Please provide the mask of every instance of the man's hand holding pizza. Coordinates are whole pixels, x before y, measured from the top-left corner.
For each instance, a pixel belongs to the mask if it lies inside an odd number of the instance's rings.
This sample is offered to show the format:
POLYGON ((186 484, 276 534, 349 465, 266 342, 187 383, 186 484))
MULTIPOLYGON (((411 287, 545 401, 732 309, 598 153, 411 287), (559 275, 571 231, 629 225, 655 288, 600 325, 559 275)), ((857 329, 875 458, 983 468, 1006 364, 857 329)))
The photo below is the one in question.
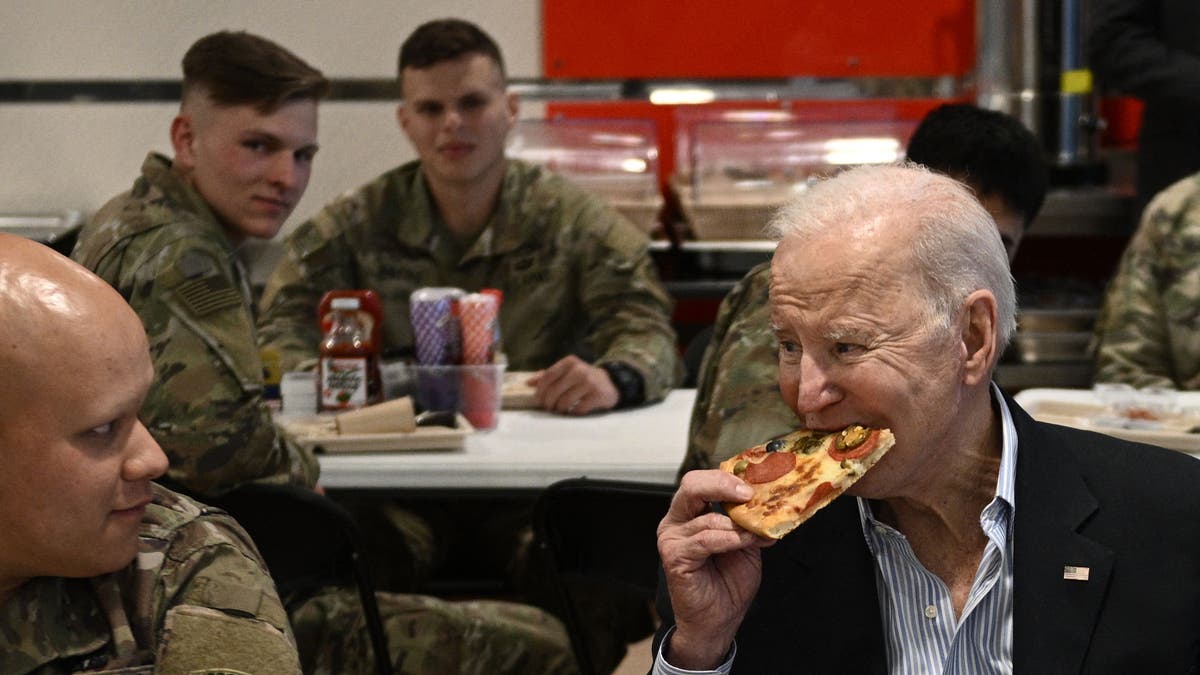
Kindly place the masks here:
POLYGON ((658 545, 677 626, 665 655, 668 662, 679 668, 697 670, 712 669, 723 662, 761 581, 760 549, 776 542, 755 535, 736 525, 726 516, 710 510, 710 503, 743 502, 753 496, 753 489, 739 478, 720 470, 691 471, 684 476, 668 511, 658 527, 658 545))
POLYGON ((895 444, 891 430, 851 425, 839 431, 801 430, 754 446, 721 463, 721 469, 686 473, 658 530, 658 545, 677 626, 664 655, 673 666, 693 670, 712 670, 724 662, 730 645, 761 583, 761 549, 786 535, 851 486, 895 444), (729 516, 711 511, 710 503, 723 503, 729 516))

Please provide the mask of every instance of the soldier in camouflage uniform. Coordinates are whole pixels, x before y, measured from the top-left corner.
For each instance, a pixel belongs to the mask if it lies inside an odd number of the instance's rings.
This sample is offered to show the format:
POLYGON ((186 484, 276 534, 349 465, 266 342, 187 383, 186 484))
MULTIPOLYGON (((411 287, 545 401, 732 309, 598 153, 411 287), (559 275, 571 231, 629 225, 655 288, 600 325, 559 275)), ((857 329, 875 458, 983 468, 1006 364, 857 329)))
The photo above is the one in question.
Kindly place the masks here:
MULTIPOLYGON (((268 282, 262 302, 260 344, 279 351, 285 371, 315 358, 320 335, 313 313, 324 291, 340 288, 370 288, 379 294, 384 308, 384 357, 404 359, 415 352, 408 296, 420 286, 456 286, 472 292, 488 286, 504 292, 499 328, 510 370, 533 370, 539 405, 556 413, 580 415, 660 400, 683 375, 670 318, 672 303, 657 277, 645 235, 606 204, 544 169, 503 157, 505 140, 517 116, 517 97, 506 92, 502 57, 494 41, 476 26, 454 19, 420 25, 403 43, 398 59, 403 100, 398 111, 400 124, 420 159, 398 167, 331 203, 287 238, 285 257, 268 282)), ((375 542, 407 541, 421 573, 444 561, 468 560, 488 572, 511 570, 519 577, 526 565, 520 551, 529 519, 527 503, 503 509, 468 501, 430 506, 377 503, 349 504, 366 526, 379 522, 375 542)), ((614 638, 610 658, 615 664, 624 654, 624 643, 614 638)), ((618 617, 604 623, 621 625, 618 617)))
POLYGON ((153 375, 147 341, 139 319, 108 285, 74 263, 38 243, 0 233, 0 344, 0 372, 5 373, 6 386, 0 389, 0 567, 0 673, 50 675, 79 672, 166 673, 214 672, 299 673, 298 657, 285 612, 253 543, 232 517, 150 483, 167 469, 167 458, 137 416, 153 375))
POLYGON ((1200 173, 1174 184, 1152 199, 1145 211, 1138 229, 1125 250, 1116 276, 1110 284, 1103 309, 1097 322, 1096 381, 1125 383, 1138 387, 1154 386, 1189 390, 1200 389, 1200 173))
MULTIPOLYGON (((793 430, 800 424, 794 412, 786 406, 778 390, 777 347, 770 321, 769 295, 770 263, 763 263, 750 271, 722 302, 697 380, 697 396, 690 421, 688 450, 679 470, 679 477, 690 470, 711 468, 745 448, 793 430)), ((966 104, 945 104, 927 114, 910 139, 907 158, 968 183, 995 220, 1011 262, 1015 256, 1022 236, 1041 208, 1048 185, 1048 174, 1037 139, 1018 121, 1007 115, 966 104)))
POLYGON ((257 346, 252 296, 235 247, 247 237, 273 238, 304 192, 316 150, 316 104, 329 87, 325 77, 280 46, 251 34, 222 32, 197 41, 184 57, 184 97, 171 129, 175 161, 151 152, 131 190, 103 206, 83 229, 72 257, 113 285, 138 312, 149 336, 157 375, 141 416, 170 457, 169 480, 195 494, 216 494, 246 482, 258 480, 316 485, 318 467, 313 456, 280 443, 263 402, 263 366, 257 346))
MULTIPOLYGON (((315 485, 318 470, 312 455, 288 455, 277 440, 266 408, 261 404, 262 376, 246 276, 234 248, 245 236, 272 238, 303 192, 316 148, 316 102, 328 86, 322 75, 276 45, 244 33, 218 33, 199 40, 184 58, 185 92, 181 113, 172 126, 176 161, 151 153, 133 189, 106 205, 83 231, 74 255, 125 295, 146 325, 157 374, 140 413, 171 458, 170 477, 191 490, 213 494, 253 480, 315 485), (272 76, 236 65, 258 61, 272 76), (235 161, 222 160, 217 149, 232 151, 235 161)), ((479 633, 460 633, 463 612, 453 603, 380 594, 379 601, 397 664, 423 660, 429 645, 411 640, 415 628, 478 647, 490 636, 507 641, 507 650, 492 661, 487 650, 474 651, 475 666, 498 673, 513 654, 550 672, 557 662, 572 663, 566 635, 558 621, 532 608, 496 603, 495 614, 470 624, 479 633), (505 614, 530 615, 526 624, 508 620, 505 614)), ((362 621, 358 597, 350 590, 329 591, 312 609, 302 604, 293 618, 308 638, 302 645, 307 654, 329 654, 348 663, 371 662, 368 646, 345 634, 348 622, 362 621)), ((295 667, 250 669, 246 672, 295 672, 295 667)), ((451 644, 438 647, 446 654, 457 647, 451 644)))
POLYGON ((547 171, 503 156, 504 140, 516 117, 516 97, 505 92, 502 60, 494 42, 471 23, 450 20, 427 23, 406 39, 399 58, 404 101, 398 110, 401 124, 421 159, 392 170, 330 204, 286 239, 287 255, 269 281, 262 300, 261 344, 279 349, 286 370, 314 357, 320 337, 313 312, 324 291, 337 288, 371 288, 380 295, 384 308, 384 356, 412 356, 415 343, 409 317, 409 295, 423 286, 456 286, 472 292, 488 286, 504 291, 499 326, 511 370, 543 370, 536 380, 540 405, 560 413, 581 414, 661 399, 682 376, 670 316, 672 303, 658 280, 645 235, 606 204, 547 171))

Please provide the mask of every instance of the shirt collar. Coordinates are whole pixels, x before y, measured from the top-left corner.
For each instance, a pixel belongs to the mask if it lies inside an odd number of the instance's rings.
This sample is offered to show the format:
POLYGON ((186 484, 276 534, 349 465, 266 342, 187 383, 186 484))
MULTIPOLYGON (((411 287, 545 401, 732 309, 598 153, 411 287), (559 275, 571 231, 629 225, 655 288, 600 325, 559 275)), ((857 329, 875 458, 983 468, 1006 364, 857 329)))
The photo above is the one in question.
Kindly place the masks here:
POLYGON ((1018 446, 1017 435, 1011 412, 1006 400, 998 386, 993 381, 991 385, 995 406, 1000 411, 1002 438, 1002 450, 1001 463, 997 483, 996 497, 1005 501, 1011 509, 1015 509, 1015 475, 1018 446))

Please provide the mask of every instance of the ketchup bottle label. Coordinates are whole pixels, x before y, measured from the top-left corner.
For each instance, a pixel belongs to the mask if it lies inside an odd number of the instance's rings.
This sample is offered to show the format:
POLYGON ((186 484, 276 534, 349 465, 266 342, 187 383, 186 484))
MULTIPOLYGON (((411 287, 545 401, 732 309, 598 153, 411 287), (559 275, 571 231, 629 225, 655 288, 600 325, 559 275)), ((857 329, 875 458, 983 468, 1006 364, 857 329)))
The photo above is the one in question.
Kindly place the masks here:
POLYGON ((367 404, 368 357, 322 357, 320 364, 320 409, 325 410, 341 410, 361 407, 367 404))

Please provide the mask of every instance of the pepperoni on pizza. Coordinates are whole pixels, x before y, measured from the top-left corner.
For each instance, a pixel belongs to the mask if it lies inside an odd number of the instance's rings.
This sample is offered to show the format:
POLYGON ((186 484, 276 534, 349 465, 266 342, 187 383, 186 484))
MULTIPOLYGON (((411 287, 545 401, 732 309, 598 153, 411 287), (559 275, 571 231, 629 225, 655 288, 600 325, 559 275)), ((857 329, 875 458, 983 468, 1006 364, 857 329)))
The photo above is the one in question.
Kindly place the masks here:
POLYGON ((889 429, 869 429, 859 425, 852 425, 838 432, 801 430, 748 449, 721 463, 720 469, 740 477, 754 488, 755 494, 745 503, 725 503, 726 512, 739 526, 761 536, 779 539, 798 526, 852 485, 894 445, 894 437, 889 429))

